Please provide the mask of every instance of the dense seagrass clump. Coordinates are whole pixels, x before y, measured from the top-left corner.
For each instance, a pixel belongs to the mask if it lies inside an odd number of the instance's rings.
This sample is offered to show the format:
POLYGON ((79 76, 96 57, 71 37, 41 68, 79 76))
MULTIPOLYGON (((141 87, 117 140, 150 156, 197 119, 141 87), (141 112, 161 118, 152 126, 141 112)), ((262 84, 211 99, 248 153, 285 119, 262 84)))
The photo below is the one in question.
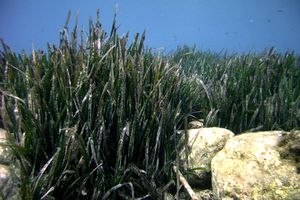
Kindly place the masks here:
POLYGON ((0 85, 3 123, 9 134, 10 147, 19 163, 21 171, 20 177, 21 195, 23 199, 38 199, 42 198, 53 199, 59 198, 66 199, 97 199, 101 198, 114 199, 118 197, 141 197, 146 196, 156 199, 169 187, 164 187, 171 179, 171 166, 176 157, 176 130, 180 125, 183 116, 187 114, 196 102, 196 98, 189 96, 189 91, 195 91, 200 90, 189 85, 189 81, 184 81, 184 75, 178 65, 169 63, 167 59, 158 58, 144 48, 145 33, 140 37, 138 33, 130 44, 128 41, 128 34, 123 37, 118 36, 115 20, 109 34, 103 30, 99 21, 99 15, 95 24, 90 20, 89 31, 86 39, 82 30, 79 40, 77 26, 69 34, 67 26, 70 15, 61 34, 59 46, 49 44, 47 52, 33 50, 31 56, 24 53, 17 55, 4 44, 1 58, 0 85))

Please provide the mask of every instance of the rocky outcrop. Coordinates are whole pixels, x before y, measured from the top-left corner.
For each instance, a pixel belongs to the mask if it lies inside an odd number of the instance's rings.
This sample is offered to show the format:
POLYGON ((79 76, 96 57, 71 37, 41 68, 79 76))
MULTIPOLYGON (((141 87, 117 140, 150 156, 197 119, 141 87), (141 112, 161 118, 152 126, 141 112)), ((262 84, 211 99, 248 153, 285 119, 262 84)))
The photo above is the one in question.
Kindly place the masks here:
POLYGON ((218 199, 254 199, 265 200, 274 199, 278 200, 283 199, 295 200, 300 198, 300 131, 285 132, 279 131, 271 131, 267 132, 245 133, 228 140, 225 146, 212 160, 211 166, 212 172, 212 180, 213 190, 218 199))
MULTIPOLYGON (((188 181, 192 187, 197 188, 211 188, 211 161, 214 156, 223 148, 227 140, 233 137, 235 135, 227 129, 214 127, 210 128, 188 129, 188 168, 190 172, 187 176, 188 181)), ((180 155, 182 160, 185 160, 186 155, 184 150, 180 155)))
POLYGON ((9 150, 7 146, 6 135, 5 130, 4 130, 0 128, 0 199, 19 199, 19 196, 17 190, 17 171, 18 171, 14 163, 11 158, 11 156, 9 150))

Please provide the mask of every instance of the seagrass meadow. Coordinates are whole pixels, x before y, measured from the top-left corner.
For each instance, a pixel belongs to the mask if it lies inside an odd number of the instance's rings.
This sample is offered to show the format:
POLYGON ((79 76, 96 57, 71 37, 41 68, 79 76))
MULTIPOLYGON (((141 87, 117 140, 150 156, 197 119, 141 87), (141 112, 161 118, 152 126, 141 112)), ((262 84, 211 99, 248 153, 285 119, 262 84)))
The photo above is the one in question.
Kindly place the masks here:
POLYGON ((172 53, 160 57, 144 46, 145 34, 136 34, 132 42, 128 42, 128 34, 122 37, 118 35, 115 19, 109 34, 100 27, 99 12, 95 24, 91 19, 87 35, 76 26, 69 32, 68 27, 69 16, 61 33, 59 46, 48 44, 47 52, 33 50, 29 56, 24 52, 17 54, 2 42, 0 79, 1 111, 2 126, 8 131, 10 147, 20 170, 18 181, 20 186, 20 199, 162 199, 165 192, 176 193, 176 175, 172 170, 172 165, 178 165, 178 153, 180 149, 178 130, 187 128, 187 122, 196 119, 204 119, 205 127, 214 126, 225 127, 237 133, 258 130, 291 130, 300 128, 300 57, 291 52, 283 54, 272 49, 260 54, 250 53, 246 55, 220 55, 210 52, 204 52, 188 47, 180 47, 172 53))
POLYGON ((195 95, 199 97, 200 105, 199 111, 203 114, 201 118, 205 119, 206 126, 218 126, 227 128, 233 131, 237 134, 247 131, 270 130, 286 130, 299 129, 300 123, 300 57, 292 52, 284 53, 277 53, 274 47, 260 54, 254 53, 239 55, 219 55, 215 53, 197 51, 193 48, 185 47, 180 47, 172 56, 173 63, 179 63, 184 72, 186 77, 198 83, 205 90, 205 95, 195 95))

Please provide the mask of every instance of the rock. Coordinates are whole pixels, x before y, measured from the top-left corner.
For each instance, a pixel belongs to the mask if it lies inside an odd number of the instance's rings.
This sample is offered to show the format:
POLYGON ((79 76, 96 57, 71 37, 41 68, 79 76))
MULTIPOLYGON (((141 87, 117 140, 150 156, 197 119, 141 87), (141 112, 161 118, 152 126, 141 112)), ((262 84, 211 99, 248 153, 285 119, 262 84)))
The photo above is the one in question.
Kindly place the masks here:
POLYGON ((188 129, 194 129, 203 128, 204 124, 204 120, 202 119, 198 120, 200 121, 192 121, 188 123, 188 129))
POLYGON ((14 183, 13 173, 12 175, 11 169, 9 166, 0 164, 0 189, 1 197, 4 199, 18 199, 16 193, 16 188, 17 186, 15 181, 14 183))
POLYGON ((213 159, 211 164, 212 170, 212 180, 213 190, 218 199, 257 199, 262 200, 277 199, 275 200, 286 199, 292 200, 300 199, 300 174, 299 170, 300 164, 300 155, 299 151, 300 137, 300 131, 285 132, 279 131, 265 131, 267 132, 245 133, 228 140, 225 146, 213 159))
POLYGON ((210 200, 214 199, 214 195, 212 190, 206 189, 204 190, 194 190, 195 193, 199 199, 204 200, 210 200))
POLYGON ((2 94, 0 94, 0 129, 4 127, 2 116, 4 108, 5 107, 1 105, 4 103, 2 103, 4 100, 4 98, 2 94))
POLYGON ((15 163, 12 162, 11 155, 10 155, 8 147, 6 145, 6 135, 5 130, 0 128, 0 195, 1 193, 0 199, 20 199, 18 192, 17 193, 18 187, 18 180, 17 182, 18 177, 17 176, 18 170, 15 164, 15 163))
MULTIPOLYGON (((188 163, 189 161, 188 167, 189 171, 194 172, 187 175, 185 175, 190 185, 194 188, 201 188, 205 189, 207 188, 211 188, 211 161, 214 156, 223 148, 227 140, 233 137, 234 133, 226 129, 213 127, 211 128, 189 129, 188 132, 189 141, 188 144, 188 163)), ((180 153, 181 160, 185 160, 186 155, 184 151, 180 153)))
POLYGON ((0 128, 0 164, 4 164, 9 165, 11 162, 11 156, 9 152, 9 149, 6 144, 6 135, 5 130, 0 128))
MULTIPOLYGON (((195 193, 199 200, 215 200, 214 195, 212 190, 208 189, 203 189, 205 190, 199 189, 193 189, 194 193, 195 193)), ((179 199, 191 199, 190 195, 184 190, 182 188, 180 193, 179 191, 179 199)), ((173 195, 169 193, 166 193, 164 197, 165 200, 172 200, 176 199, 175 194, 173 195)))

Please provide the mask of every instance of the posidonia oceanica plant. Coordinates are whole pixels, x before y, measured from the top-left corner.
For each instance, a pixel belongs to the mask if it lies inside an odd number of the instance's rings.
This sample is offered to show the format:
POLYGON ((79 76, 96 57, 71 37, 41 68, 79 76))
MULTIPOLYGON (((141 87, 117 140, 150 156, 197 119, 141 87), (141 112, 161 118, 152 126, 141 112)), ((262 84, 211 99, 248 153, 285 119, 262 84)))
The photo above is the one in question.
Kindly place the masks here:
POLYGON ((119 37, 115 19, 108 35, 102 28, 98 13, 96 23, 90 22, 87 36, 78 30, 77 21, 73 30, 69 33, 67 24, 70 19, 70 12, 61 34, 59 46, 48 44, 47 52, 33 50, 29 56, 24 52, 18 55, 11 51, 4 43, 1 55, 0 89, 3 109, 2 116, 4 125, 9 133, 10 146, 20 166, 21 199, 88 199, 147 198, 155 199, 160 198, 173 182, 171 166, 176 161, 176 130, 181 126, 183 117, 187 116, 197 102, 197 97, 192 94, 201 90, 186 79, 184 73, 178 64, 172 64, 166 59, 159 58, 144 47, 145 34, 136 34, 132 42, 128 42, 129 34, 119 37))

